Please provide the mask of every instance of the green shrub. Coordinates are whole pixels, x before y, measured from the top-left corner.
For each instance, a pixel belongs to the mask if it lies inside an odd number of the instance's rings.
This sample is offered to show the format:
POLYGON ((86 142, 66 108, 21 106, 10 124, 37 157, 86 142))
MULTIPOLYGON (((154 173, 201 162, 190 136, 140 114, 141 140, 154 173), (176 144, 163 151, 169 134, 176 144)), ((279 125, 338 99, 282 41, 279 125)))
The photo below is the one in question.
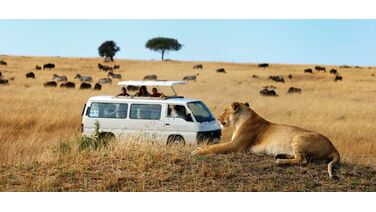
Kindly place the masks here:
POLYGON ((80 141, 79 146, 79 148, 81 151, 86 150, 96 150, 106 146, 113 140, 114 140, 114 135, 110 133, 102 133, 99 131, 100 127, 100 125, 98 121, 96 122, 95 123, 95 131, 94 135, 88 136, 83 136, 80 141))

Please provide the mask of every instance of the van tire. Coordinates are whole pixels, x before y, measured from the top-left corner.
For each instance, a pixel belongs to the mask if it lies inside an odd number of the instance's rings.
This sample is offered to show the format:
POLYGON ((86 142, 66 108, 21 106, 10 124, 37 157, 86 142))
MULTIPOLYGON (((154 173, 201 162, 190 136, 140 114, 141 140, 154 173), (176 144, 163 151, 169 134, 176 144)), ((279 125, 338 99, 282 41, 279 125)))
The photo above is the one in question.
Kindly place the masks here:
POLYGON ((167 145, 170 146, 176 146, 174 145, 179 146, 177 145, 181 146, 179 145, 183 146, 185 145, 185 141, 183 137, 180 135, 170 135, 167 140, 167 145))

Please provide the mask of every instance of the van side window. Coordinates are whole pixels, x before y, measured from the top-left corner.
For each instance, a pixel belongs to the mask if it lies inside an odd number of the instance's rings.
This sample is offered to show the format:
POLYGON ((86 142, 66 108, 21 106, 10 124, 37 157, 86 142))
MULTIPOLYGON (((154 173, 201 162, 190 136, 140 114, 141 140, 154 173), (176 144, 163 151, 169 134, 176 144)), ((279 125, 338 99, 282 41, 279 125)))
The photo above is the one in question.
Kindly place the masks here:
POLYGON ((130 113, 130 118, 133 119, 138 119, 155 120, 159 120, 161 115, 161 105, 157 104, 131 104, 130 113))
POLYGON ((185 106, 179 105, 168 105, 167 113, 167 117, 176 118, 181 118, 187 121, 192 122, 193 120, 189 113, 188 115, 185 106))
POLYGON ((94 118, 108 118, 125 119, 127 115, 128 105, 129 104, 121 103, 92 103, 90 108, 89 117, 94 118))

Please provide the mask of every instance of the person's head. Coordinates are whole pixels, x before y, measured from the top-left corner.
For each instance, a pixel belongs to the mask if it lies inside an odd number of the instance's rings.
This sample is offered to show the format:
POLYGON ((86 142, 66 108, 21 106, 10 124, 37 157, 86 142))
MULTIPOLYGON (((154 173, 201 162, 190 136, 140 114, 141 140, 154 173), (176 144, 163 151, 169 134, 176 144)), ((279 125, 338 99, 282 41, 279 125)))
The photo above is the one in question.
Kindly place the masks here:
POLYGON ((158 92, 157 88, 153 87, 152 89, 152 93, 155 94, 159 93, 158 92))
POLYGON ((124 87, 122 87, 121 90, 122 93, 127 93, 127 89, 124 87))
POLYGON ((146 94, 147 93, 147 89, 146 86, 141 86, 139 90, 140 93, 142 94, 146 94))

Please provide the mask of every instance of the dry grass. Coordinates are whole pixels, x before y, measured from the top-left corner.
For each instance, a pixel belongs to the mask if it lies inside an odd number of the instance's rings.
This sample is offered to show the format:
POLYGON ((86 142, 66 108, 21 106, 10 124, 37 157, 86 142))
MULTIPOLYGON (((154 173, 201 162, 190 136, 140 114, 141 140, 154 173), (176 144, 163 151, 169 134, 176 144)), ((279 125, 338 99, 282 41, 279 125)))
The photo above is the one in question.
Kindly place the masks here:
MULTIPOLYGON (((81 114, 82 108, 88 97, 95 95, 109 95, 119 92, 119 88, 116 84, 104 86, 103 91, 84 91, 77 89, 43 88, 43 82, 51 80, 53 73, 67 75, 69 79, 77 83, 73 78, 76 73, 90 75, 96 80, 105 76, 104 72, 98 71, 97 64, 101 59, 72 58, 18 57, 1 56, 8 62, 8 66, 0 66, 0 70, 5 78, 16 77, 8 86, 0 86, 0 157, 1 171, 0 190, 186 190, 257 190, 261 191, 280 190, 375 190, 375 185, 365 179, 373 176, 374 170, 363 166, 376 166, 376 145, 374 141, 376 133, 374 101, 376 103, 376 77, 370 75, 376 72, 374 68, 358 68, 342 69, 336 67, 344 78, 343 82, 333 82, 334 76, 327 73, 304 74, 303 69, 314 65, 281 65, 273 64, 268 69, 259 69, 256 64, 246 64, 203 62, 204 68, 198 77, 198 81, 176 88, 177 92, 186 96, 203 100, 216 115, 220 114, 225 106, 234 101, 249 101, 254 110, 270 121, 298 126, 319 132, 329 137, 341 153, 343 162, 357 164, 358 166, 345 165, 338 171, 342 180, 333 186, 326 180, 325 165, 313 165, 305 168, 299 167, 281 168, 275 167, 271 159, 259 156, 238 154, 200 158, 189 158, 189 153, 194 147, 186 147, 182 149, 169 149, 165 147, 135 144, 115 144, 98 152, 91 152, 80 154, 75 151, 76 141, 80 134, 81 114), (259 91, 263 85, 276 85, 279 97, 261 97, 259 91), (286 79, 286 84, 275 83, 266 78, 270 75, 286 75, 293 74, 293 80, 286 79), (56 63, 57 69, 49 71, 33 71, 35 65, 41 65, 48 62, 56 63), (287 89, 291 86, 302 88, 303 94, 287 94, 287 89), (31 71, 36 72, 36 79, 25 79, 25 73, 31 71), (225 67, 227 74, 218 74, 214 71, 220 67, 225 67), (62 142, 72 149, 66 152, 61 149, 62 142), (260 78, 251 78, 254 73, 260 78), (296 178, 303 175, 304 179, 296 178)), ((115 62, 121 66, 119 73, 123 75, 124 80, 139 80, 148 74, 157 74, 160 79, 172 80, 181 79, 186 75, 196 74, 192 67, 196 62, 174 62, 119 60, 115 62)), ((231 130, 225 130, 223 140, 228 140, 231 135, 231 130)))

